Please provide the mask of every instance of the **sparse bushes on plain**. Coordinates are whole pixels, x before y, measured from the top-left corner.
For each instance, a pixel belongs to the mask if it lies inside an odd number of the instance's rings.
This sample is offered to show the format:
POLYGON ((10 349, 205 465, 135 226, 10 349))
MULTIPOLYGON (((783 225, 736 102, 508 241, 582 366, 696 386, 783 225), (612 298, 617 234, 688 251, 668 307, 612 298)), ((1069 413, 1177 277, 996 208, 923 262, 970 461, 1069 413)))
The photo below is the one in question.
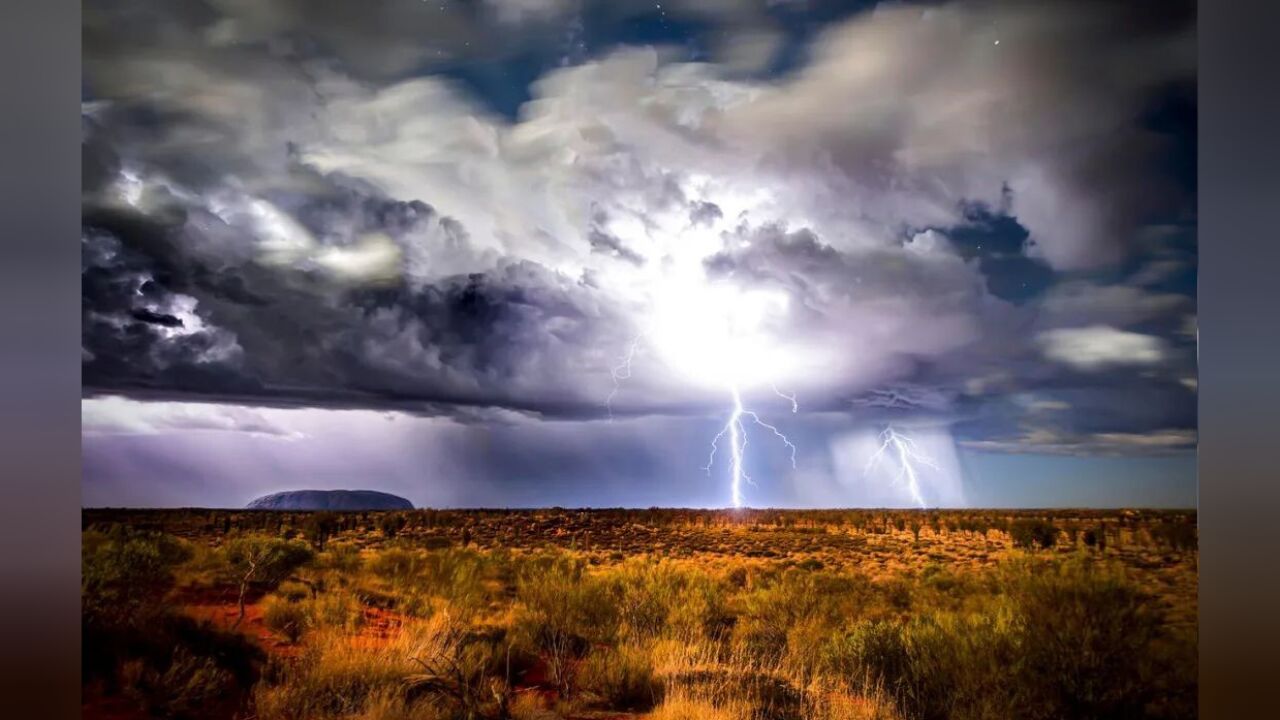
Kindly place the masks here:
MULTIPOLYGON (((984 720, 1069 718, 1186 718, 1195 716, 1195 625, 1173 625, 1133 579, 1117 570, 1136 545, 1150 563, 1150 546, 1195 551, 1186 538, 1195 523, 1173 516, 1114 535, 1120 553, 1012 553, 985 567, 954 561, 931 532, 917 539, 902 530, 871 538, 853 532, 858 521, 867 529, 942 525, 937 515, 873 512, 815 519, 763 513, 722 520, 706 512, 668 530, 662 542, 697 548, 701 531, 733 551, 717 565, 692 553, 642 553, 602 541, 579 525, 564 529, 579 550, 497 549, 480 513, 466 521, 477 537, 470 547, 427 542, 457 533, 445 515, 406 515, 389 534, 378 516, 336 516, 337 531, 316 554, 307 542, 282 540, 280 527, 309 527, 307 518, 246 515, 263 533, 222 535, 223 515, 202 519, 219 542, 192 543, 161 534, 98 526, 84 533, 85 676, 157 716, 184 718, 254 716, 262 720, 452 720, 464 718, 539 720, 609 712, 646 713, 648 718, 794 720, 984 720), (268 643, 271 661, 247 639, 169 612, 164 599, 177 577, 180 591, 169 596, 235 599, 235 589, 275 590, 261 602, 263 625, 295 645, 268 643)), ((975 555, 988 547, 976 534, 1004 523, 1018 548, 1054 548, 1063 516, 1041 513, 946 518, 949 534, 975 555)), ((1108 518, 1086 514, 1077 521, 1082 545, 1097 548, 1108 518)), ((548 513, 568 524, 591 522, 576 513, 548 513)), ((1164 563, 1183 562, 1187 557, 1165 554, 1164 563)), ((658 513, 650 527, 667 527, 658 513)))
POLYGON ((1197 529, 1194 523, 1185 521, 1181 522, 1163 522, 1152 525, 1149 530, 1154 541, 1161 546, 1179 552, 1184 552, 1196 549, 1198 545, 1197 529))
POLYGON ((1078 561, 1056 564, 1017 564, 1005 569, 1002 583, 1007 605, 996 604, 987 614, 924 613, 906 622, 859 622, 832 638, 823 649, 823 667, 863 691, 880 688, 899 701, 906 716, 926 720, 1015 717, 1044 718, 1080 717, 1101 718, 1146 717, 1148 708, 1158 699, 1159 677, 1173 666, 1160 660, 1158 623, 1141 595, 1118 574, 1078 561))

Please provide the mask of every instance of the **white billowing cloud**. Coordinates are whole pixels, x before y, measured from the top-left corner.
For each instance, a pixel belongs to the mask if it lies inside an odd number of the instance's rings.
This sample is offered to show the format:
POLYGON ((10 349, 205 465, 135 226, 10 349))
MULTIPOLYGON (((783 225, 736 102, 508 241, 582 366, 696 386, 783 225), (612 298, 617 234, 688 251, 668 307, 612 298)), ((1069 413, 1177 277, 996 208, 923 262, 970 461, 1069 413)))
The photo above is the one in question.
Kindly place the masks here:
MULTIPOLYGON (((929 8, 896 5, 862 14, 826 32, 815 45, 812 62, 792 76, 774 82, 724 80, 726 65, 671 63, 662 52, 636 48, 544 75, 514 125, 490 115, 439 77, 422 77, 382 86, 357 82, 330 68, 232 59, 233 55, 158 57, 141 52, 93 71, 103 95, 147 96, 209 121, 175 138, 188 146, 246 151, 260 165, 285 163, 284 144, 294 143, 309 163, 366 180, 397 197, 423 199, 466 226, 475 247, 508 253, 555 267, 583 264, 594 205, 612 214, 657 212, 674 199, 722 203, 724 195, 762 194, 770 199, 743 207, 757 219, 811 227, 836 248, 897 241, 903 229, 961 223, 961 201, 1006 207, 1032 231, 1033 251, 1061 269, 1106 264, 1124 253, 1126 220, 1134 214, 1143 143, 1129 128, 1143 89, 1187 75, 1194 59, 1185 38, 1159 33, 1115 43, 1106 32, 1127 11, 1099 5, 969 2, 929 8), (236 148, 222 148, 229 127, 237 128, 236 148)), ((330 19, 285 2, 271 12, 236 2, 226 7, 241 24, 279 31, 297 22, 320 33, 330 19)), ((551 17, 568 9, 556 2, 495 3, 500 12, 551 17)), ((765 47, 768 30, 743 22, 732 35, 738 48, 765 47)), ((702 11, 743 21, 759 14, 747 2, 702 11)), ((429 21, 416 10, 396 9, 409 28, 429 21)), ((361 44, 365 34, 353 27, 339 37, 344 45, 361 44)))
POLYGON ((234 405, 173 402, 146 402, 113 396, 82 399, 82 432, 87 435, 148 435, 184 431, 210 431, 244 433, 290 439, 303 437, 300 433, 267 418, 263 411, 234 405))
POLYGON ((401 275, 401 251, 399 246, 383 233, 372 233, 360 237, 353 245, 328 247, 317 254, 315 260, 318 265, 325 268, 338 277, 356 282, 371 283, 394 280, 401 275))
POLYGON ((662 51, 631 49, 543 76, 515 125, 488 116, 440 80, 422 77, 375 91, 334 82, 313 141, 302 143, 304 158, 320 167, 366 178, 399 197, 425 197, 469 228, 479 246, 521 251, 528 259, 553 263, 584 253, 593 205, 612 213, 659 213, 674 201, 711 201, 753 193, 770 199, 741 207, 759 220, 809 226, 838 248, 897 241, 902 228, 960 224, 963 201, 1006 208, 1032 231, 1032 253, 1065 270, 1105 265, 1122 257, 1148 193, 1137 177, 1145 167, 1145 140, 1130 128, 1142 90, 1188 73, 1186 38, 1160 35, 1122 43, 1093 43, 1111 17, 1101 6, 1051 5, 1030 9, 1006 3, 960 3, 937 8, 902 6, 875 10, 829 30, 816 45, 813 61, 794 77, 775 82, 725 80, 720 65, 665 63, 662 51))
POLYGON ((726 130, 749 145, 771 148, 770 164, 786 172, 830 171, 817 203, 835 203, 865 218, 889 223, 909 217, 917 226, 956 222, 959 199, 1001 206, 1005 185, 1010 190, 1010 210, 1031 232, 1036 252, 1057 268, 1071 269, 1105 264, 1119 258, 1126 242, 1124 234, 1145 192, 1134 174, 1142 168, 1143 138, 1134 136, 1130 126, 1141 89, 1189 73, 1194 60, 1193 37, 1152 36, 1120 43, 1104 42, 1107 23, 1119 21, 1126 11, 1094 5, 972 2, 925 8, 902 5, 878 8, 828 32, 818 44, 813 62, 792 82, 762 91, 753 101, 725 113, 726 130))
POLYGON ((1083 371, 1096 371, 1116 366, 1160 364, 1166 357, 1167 352, 1164 341, 1158 337, 1120 330, 1103 324, 1078 328, 1063 328, 1047 331, 1038 335, 1037 341, 1046 358, 1083 371))
MULTIPOLYGON (((246 347, 247 390, 340 392, 344 402, 376 404, 395 397, 585 415, 612 390, 612 372, 639 330, 668 315, 702 321, 679 307, 731 291, 719 320, 732 321, 736 297, 764 288, 787 298, 780 320, 758 323, 745 347, 766 347, 804 359, 787 363, 802 398, 846 404, 868 389, 916 382, 941 385, 939 414, 970 377, 974 395, 1007 390, 1045 368, 1034 352, 1077 371, 1158 363, 1167 353, 1162 340, 1117 329, 1188 310, 1185 300, 1131 288, 1082 285, 1053 292, 1037 309, 1017 308, 990 296, 978 263, 963 260, 940 229, 963 223, 966 202, 1012 214, 1031 231, 1031 252, 1061 270, 1106 265, 1125 255, 1131 222, 1145 205, 1145 140, 1131 128, 1146 90, 1191 75, 1187 38, 1162 30, 1116 32, 1138 11, 1101 3, 956 2, 940 6, 885 6, 830 27, 811 48, 811 61, 781 78, 743 78, 743 71, 768 60, 775 37, 748 0, 724 0, 705 12, 735 19, 726 48, 712 49, 713 63, 682 63, 679 48, 628 48, 541 76, 514 121, 491 112, 441 75, 404 77, 484 36, 452 3, 433 15, 409 2, 380 13, 306 9, 305 2, 218 0, 235 21, 218 27, 216 44, 171 29, 150 43, 85 62, 96 92, 121 108, 95 110, 125 157, 166 168, 193 198, 180 249, 217 272, 248 267, 241 294, 198 285, 200 309, 246 347), (308 221, 298 209, 335 202, 335 186, 384 201, 422 201, 414 223, 308 221), (297 30, 334 54, 333 62, 313 62, 288 49, 297 30), (132 106, 160 112, 167 121, 133 128, 132 106)), ((613 408, 624 412, 694 412, 723 406, 723 389, 699 395, 663 363, 664 348, 644 347, 613 408)), ((574 4, 535 0, 488 4, 509 26, 554 17, 574 4)), ((130 185, 117 189, 122 201, 146 213, 162 194, 130 185)), ((88 351, 104 358, 121 350, 104 342, 88 351)), ((688 326, 685 337, 715 337, 688 326)), ((672 12, 698 12, 683 1, 672 12)))

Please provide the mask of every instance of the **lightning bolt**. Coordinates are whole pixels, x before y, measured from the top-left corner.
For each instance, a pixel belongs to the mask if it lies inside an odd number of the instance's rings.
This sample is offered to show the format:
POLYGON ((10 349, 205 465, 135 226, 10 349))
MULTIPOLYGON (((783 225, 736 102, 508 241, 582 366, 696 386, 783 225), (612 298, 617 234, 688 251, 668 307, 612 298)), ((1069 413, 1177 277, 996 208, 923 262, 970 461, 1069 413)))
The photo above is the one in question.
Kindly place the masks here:
POLYGON ((772 383, 770 385, 775 394, 787 400, 791 403, 792 412, 795 413, 798 411, 798 402, 796 396, 793 394, 784 393, 777 388, 776 384, 772 383))
POLYGON ((917 505, 922 509, 927 509, 927 505, 921 493, 917 465, 939 470, 933 460, 919 450, 913 439, 898 432, 892 426, 888 426, 879 434, 880 446, 869 459, 863 474, 870 474, 882 461, 886 455, 891 452, 896 456, 899 469, 893 481, 894 485, 905 484, 917 505))
POLYGON ((610 369, 613 385, 612 389, 606 399, 606 406, 610 421, 613 420, 612 402, 620 390, 620 381, 630 379, 632 372, 632 362, 639 346, 645 335, 641 333, 633 338, 625 354, 620 359, 619 363, 610 369))
MULTIPOLYGON (((744 455, 748 442, 744 417, 749 418, 754 424, 771 432, 788 448, 791 467, 795 470, 797 447, 777 426, 764 421, 755 411, 745 407, 737 383, 729 385, 732 401, 731 412, 725 424, 712 440, 707 464, 703 468, 709 477, 714 466, 721 439, 728 433, 730 444, 730 468, 732 501, 735 508, 742 506, 742 486, 744 482, 755 485, 745 468, 744 455)), ((612 402, 620 391, 622 382, 631 378, 633 361, 645 336, 642 332, 632 340, 626 351, 610 369, 613 386, 605 401, 610 421, 613 417, 612 402)), ((776 395, 790 402, 792 413, 798 412, 799 405, 795 394, 781 392, 774 383, 770 387, 776 395)))
MULTIPOLYGON (((796 467, 796 446, 777 427, 762 420, 756 412, 748 409, 744 406, 739 388, 736 384, 730 384, 732 410, 725 424, 720 431, 712 440, 708 461, 703 469, 709 476, 714 466, 720 440, 728 433, 730 444, 730 468, 732 501, 735 508, 742 507, 742 483, 755 484, 745 469, 744 454, 748 443, 746 429, 742 417, 749 417, 755 424, 772 432, 790 450, 790 460, 792 468, 796 467)), ((794 396, 781 393, 774 387, 774 393, 791 401, 793 413, 798 410, 798 404, 794 396)))

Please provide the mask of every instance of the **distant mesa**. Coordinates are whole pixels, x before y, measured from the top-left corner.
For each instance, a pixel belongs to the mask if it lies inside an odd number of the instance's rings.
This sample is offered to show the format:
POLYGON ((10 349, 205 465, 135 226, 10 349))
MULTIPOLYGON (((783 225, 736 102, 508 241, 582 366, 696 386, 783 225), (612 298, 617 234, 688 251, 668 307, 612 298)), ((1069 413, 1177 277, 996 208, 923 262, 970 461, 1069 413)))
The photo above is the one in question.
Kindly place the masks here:
POLYGON ((409 500, 389 493, 366 490, 296 490, 275 493, 254 499, 245 508, 250 509, 316 511, 320 510, 341 511, 411 510, 415 508, 409 500))

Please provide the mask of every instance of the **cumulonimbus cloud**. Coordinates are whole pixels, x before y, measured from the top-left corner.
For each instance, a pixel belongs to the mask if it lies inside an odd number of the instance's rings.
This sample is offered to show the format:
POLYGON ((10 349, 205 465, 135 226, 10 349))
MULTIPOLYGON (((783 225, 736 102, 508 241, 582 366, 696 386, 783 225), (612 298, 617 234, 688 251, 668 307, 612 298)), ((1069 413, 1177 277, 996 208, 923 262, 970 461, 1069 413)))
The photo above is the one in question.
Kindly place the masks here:
MULTIPOLYGON (((1186 352, 1141 325, 1194 315, 1194 300, 1129 284, 1063 284, 1039 300, 1015 304, 990 294, 981 268, 948 240, 973 205, 1015 218, 1030 234, 1024 254, 1061 272, 1110 266, 1133 254, 1144 218, 1179 204, 1178 192, 1162 189, 1156 164, 1164 140, 1135 123, 1152 91, 1194 78, 1193 36, 1186 15, 1148 4, 971 2, 880 8, 832 26, 811 45, 809 62, 781 77, 744 76, 741 62, 684 63, 662 48, 628 48, 544 73, 514 121, 488 109, 443 76, 409 71, 477 51, 469 43, 507 37, 515 15, 538 27, 521 42, 560 42, 549 28, 571 8, 554 2, 508 6, 487 26, 450 11, 431 22, 416 9, 396 8, 394 32, 368 13, 346 29, 333 9, 302 13, 298 2, 219 2, 211 16, 179 4, 144 8, 118 37, 119 16, 95 7, 86 25, 85 75, 95 99, 85 107, 84 372, 88 392, 402 409, 427 413, 489 407, 560 417, 600 417, 618 358, 637 334, 654 277, 691 252, 713 280, 779 290, 791 298, 792 323, 779 341, 825 348, 832 359, 800 384, 815 411, 848 408, 880 387, 927 387, 947 404, 930 410, 969 417, 976 406, 1041 383, 1089 393, 1107 373, 1149 372, 1179 407, 1192 397, 1186 352)), ((622 413, 696 413, 719 407, 719 398, 642 367, 613 409, 622 413)), ((733 31, 763 39, 772 31, 757 12, 733 12, 733 31)))

